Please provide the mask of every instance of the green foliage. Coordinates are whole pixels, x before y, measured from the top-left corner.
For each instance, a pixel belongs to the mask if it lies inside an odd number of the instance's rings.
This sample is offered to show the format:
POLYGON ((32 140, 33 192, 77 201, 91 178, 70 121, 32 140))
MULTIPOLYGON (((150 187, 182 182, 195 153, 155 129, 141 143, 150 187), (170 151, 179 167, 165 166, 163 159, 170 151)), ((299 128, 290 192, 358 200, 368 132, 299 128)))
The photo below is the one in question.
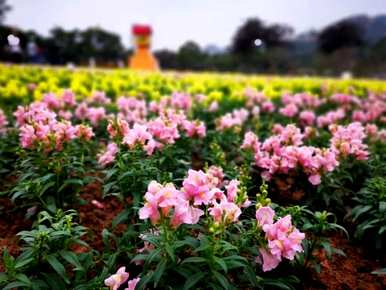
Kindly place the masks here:
POLYGON ((386 177, 375 177, 367 180, 364 186, 356 195, 354 199, 357 204, 351 212, 353 220, 357 222, 356 230, 355 234, 357 238, 362 239, 366 235, 371 235, 374 244, 377 250, 381 251, 386 249, 386 177))
POLYGON ((16 174, 18 177, 17 183, 8 193, 12 200, 15 202, 20 200, 24 205, 31 206, 37 205, 54 212, 57 207, 62 208, 66 205, 74 203, 81 188, 90 182, 93 178, 87 175, 87 171, 88 167, 92 162, 90 155, 92 151, 92 146, 88 147, 87 145, 80 142, 75 142, 67 144, 63 150, 46 153, 40 150, 36 151, 24 150, 22 149, 18 150, 19 159, 16 165, 16 174))
POLYGON ((89 246, 81 239, 86 229, 75 222, 76 216, 76 211, 70 210, 65 212, 58 210, 54 216, 45 211, 39 213, 38 218, 31 231, 23 231, 18 234, 23 245, 22 252, 19 256, 15 258, 9 255, 8 251, 4 250, 3 259, 5 267, 5 273, 1 276, 0 283, 5 289, 11 289, 17 287, 21 289, 69 289, 72 281, 78 283, 87 278, 88 272, 93 265, 90 259, 91 253, 78 254, 73 251, 73 247, 77 246, 86 248, 89 246))

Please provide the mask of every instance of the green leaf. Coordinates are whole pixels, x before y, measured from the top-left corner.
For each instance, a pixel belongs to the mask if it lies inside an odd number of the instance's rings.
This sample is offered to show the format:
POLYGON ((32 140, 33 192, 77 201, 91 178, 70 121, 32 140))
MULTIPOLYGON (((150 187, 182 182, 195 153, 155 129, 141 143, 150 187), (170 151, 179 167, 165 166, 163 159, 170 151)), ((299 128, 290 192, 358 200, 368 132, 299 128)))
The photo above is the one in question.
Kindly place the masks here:
POLYGON ((379 211, 382 213, 386 212, 386 202, 385 201, 381 201, 379 204, 379 211))
POLYGON ((24 260, 18 261, 18 258, 16 261, 15 265, 15 269, 19 269, 32 262, 33 262, 34 258, 29 258, 24 260))
POLYGON ((75 271, 84 271, 84 269, 80 263, 80 262, 76 254, 70 251, 67 251, 63 250, 59 252, 59 253, 63 259, 74 266, 75 266, 75 271))
POLYGON ((16 288, 16 289, 20 287, 29 287, 30 285, 30 284, 24 282, 16 281, 14 282, 12 282, 6 285, 3 289, 4 290, 8 290, 16 288))
POLYGON ((227 267, 226 263, 220 258, 216 257, 214 257, 214 259, 215 263, 219 265, 226 274, 228 270, 227 267))
POLYGON ((206 261, 206 259, 202 257, 189 257, 185 259, 184 259, 181 264, 192 263, 205 263, 206 261))
POLYGON ((47 261, 51 266, 68 285, 70 282, 66 275, 65 269, 63 265, 58 261, 56 257, 52 255, 49 255, 46 257, 47 261))
POLYGON ((18 274, 14 277, 19 281, 25 283, 29 285, 31 285, 31 281, 25 274, 19 273, 21 274, 18 274))
POLYGON ((363 206, 361 206, 355 207, 352 212, 353 214, 353 219, 356 220, 357 220, 359 216, 368 211, 373 207, 369 205, 366 206, 361 207, 363 206))
POLYGON ((230 285, 228 279, 223 275, 216 271, 212 271, 213 275, 216 279, 223 287, 224 289, 228 289, 230 285))
POLYGON ((206 274, 204 272, 200 271, 190 276, 186 281, 184 285, 184 290, 192 289, 192 287, 198 283, 206 274))
POLYGON ((154 287, 156 288, 161 278, 165 271, 167 263, 167 259, 162 259, 158 264, 155 270, 155 272, 153 276, 154 282, 154 287))

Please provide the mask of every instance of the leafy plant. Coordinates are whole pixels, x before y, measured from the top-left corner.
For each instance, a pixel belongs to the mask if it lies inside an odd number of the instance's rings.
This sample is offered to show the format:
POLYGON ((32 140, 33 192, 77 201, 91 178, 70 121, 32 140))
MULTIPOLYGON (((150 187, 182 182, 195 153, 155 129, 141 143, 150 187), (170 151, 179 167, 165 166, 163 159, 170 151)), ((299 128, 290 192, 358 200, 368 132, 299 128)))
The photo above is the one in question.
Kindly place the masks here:
POLYGON ((357 204, 352 211, 352 217, 355 222, 357 222, 355 236, 359 239, 363 239, 365 235, 371 235, 373 243, 377 251, 381 252, 386 249, 386 177, 374 177, 366 181, 365 185, 356 195, 354 199, 357 204))
POLYGON ((72 250, 75 247, 83 247, 87 250, 88 246, 81 238, 86 232, 86 229, 75 222, 76 216, 76 212, 73 210, 66 211, 58 210, 54 216, 45 211, 39 213, 38 218, 32 230, 28 231, 23 231, 18 234, 22 243, 22 253, 16 258, 10 256, 8 252, 4 251, 3 258, 5 269, 5 273, 1 276, 0 283, 4 289, 12 289, 17 287, 25 289, 68 289, 68 285, 75 281, 80 281, 87 278, 88 272, 93 265, 91 253, 86 253, 78 254, 72 250))

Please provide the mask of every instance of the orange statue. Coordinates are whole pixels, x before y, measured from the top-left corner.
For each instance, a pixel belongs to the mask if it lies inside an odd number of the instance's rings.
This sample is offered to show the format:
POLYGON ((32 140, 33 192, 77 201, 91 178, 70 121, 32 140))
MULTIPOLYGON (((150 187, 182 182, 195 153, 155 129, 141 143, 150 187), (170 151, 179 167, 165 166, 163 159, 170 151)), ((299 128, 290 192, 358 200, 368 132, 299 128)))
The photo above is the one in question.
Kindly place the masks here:
POLYGON ((150 50, 151 38, 152 30, 150 26, 146 25, 133 25, 132 30, 135 45, 135 49, 134 54, 130 57, 129 62, 129 68, 137 70, 144 70, 153 71, 159 69, 158 63, 153 55, 150 50))

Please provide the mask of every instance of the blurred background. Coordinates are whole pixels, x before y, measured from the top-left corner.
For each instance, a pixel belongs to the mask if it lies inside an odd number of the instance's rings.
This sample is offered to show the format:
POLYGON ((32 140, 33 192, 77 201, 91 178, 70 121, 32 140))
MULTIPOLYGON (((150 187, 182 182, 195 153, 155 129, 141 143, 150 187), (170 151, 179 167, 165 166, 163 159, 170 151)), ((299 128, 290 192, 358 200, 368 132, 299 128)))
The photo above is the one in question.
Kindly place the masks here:
POLYGON ((185 71, 218 71, 252 73, 294 75, 354 76, 378 78, 386 78, 386 0, 313 0, 234 1, 230 0, 212 1, 194 0, 152 0, 135 1, 115 0, 104 1, 92 0, 0 0, 0 61, 5 62, 98 67, 125 67, 133 50, 131 27, 137 23, 149 24, 153 29, 152 50, 162 69, 185 71))

